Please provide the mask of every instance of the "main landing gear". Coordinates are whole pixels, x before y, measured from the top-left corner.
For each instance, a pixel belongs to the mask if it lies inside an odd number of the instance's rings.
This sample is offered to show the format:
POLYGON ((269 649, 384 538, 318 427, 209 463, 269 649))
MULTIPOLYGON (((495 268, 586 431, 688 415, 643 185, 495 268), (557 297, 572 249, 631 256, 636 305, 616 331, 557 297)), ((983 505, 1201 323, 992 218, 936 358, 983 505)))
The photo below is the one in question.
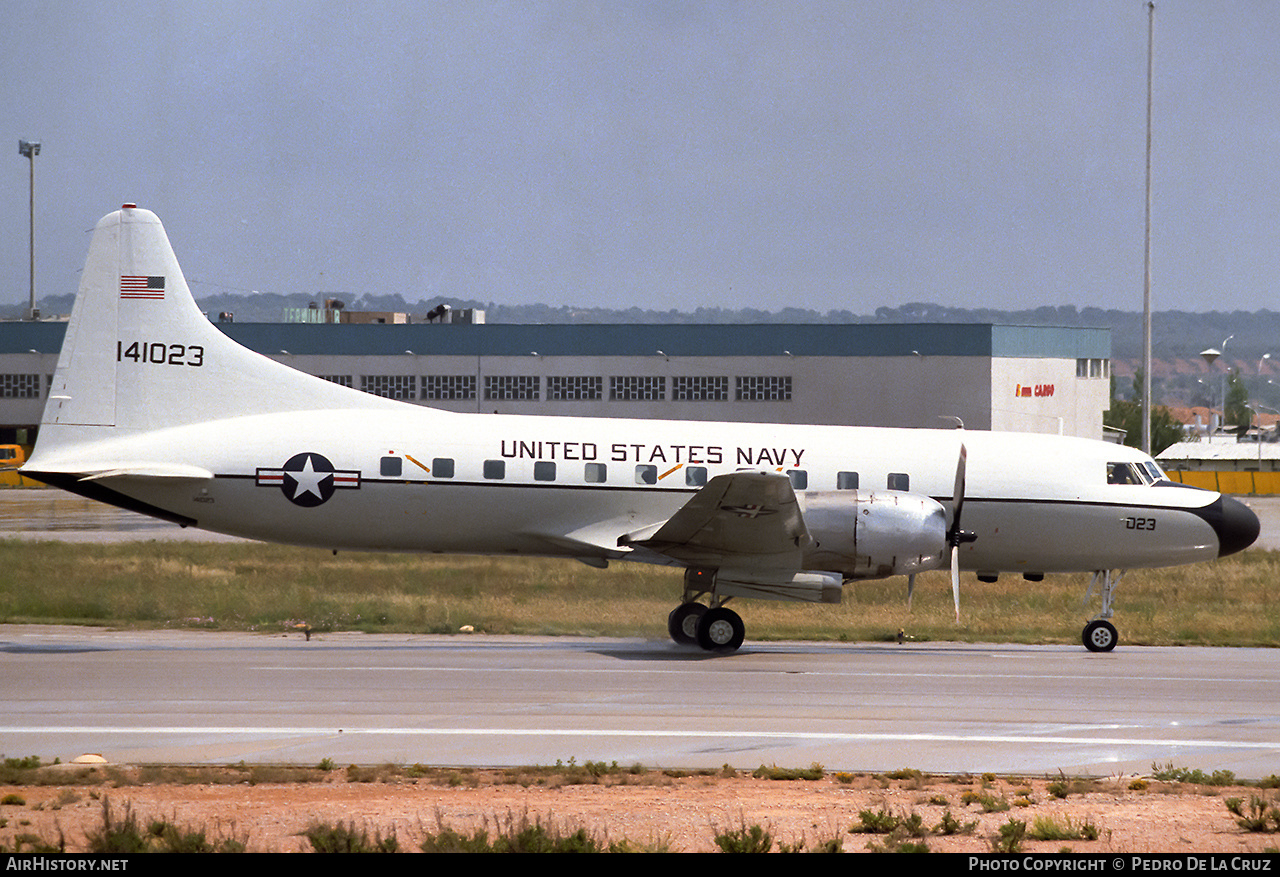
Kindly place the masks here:
POLYGON ((737 650, 745 638, 745 625, 738 614, 724 605, 728 598, 711 595, 709 607, 696 601, 709 592, 702 571, 690 569, 686 571, 683 602, 670 613, 668 620, 668 632, 674 642, 684 645, 697 645, 707 651, 725 653, 737 650))
POLYGON ((1086 604, 1092 595, 1094 586, 1100 583, 1102 606, 1099 614, 1085 626, 1082 636, 1083 643, 1088 650, 1094 652, 1108 652, 1114 649, 1118 641, 1117 629, 1108 621, 1113 615, 1112 607, 1115 589, 1123 575, 1123 571, 1099 570, 1094 573, 1085 597, 1086 604))
POLYGON ((693 601, 683 603, 671 612, 668 619, 668 630, 673 641, 680 644, 700 646, 704 650, 723 653, 735 651, 741 646, 745 636, 745 625, 737 613, 721 604, 709 607, 693 601))

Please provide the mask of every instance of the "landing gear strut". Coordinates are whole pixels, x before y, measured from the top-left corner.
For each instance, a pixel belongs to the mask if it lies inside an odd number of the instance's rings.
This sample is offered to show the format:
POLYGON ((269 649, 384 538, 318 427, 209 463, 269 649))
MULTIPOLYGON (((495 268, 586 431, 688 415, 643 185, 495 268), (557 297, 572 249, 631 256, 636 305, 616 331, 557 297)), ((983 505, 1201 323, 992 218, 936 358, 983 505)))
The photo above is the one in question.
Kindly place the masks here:
POLYGON ((1113 615, 1112 607, 1115 589, 1123 575, 1123 571, 1100 570, 1095 572, 1085 597, 1086 604, 1091 597, 1095 585, 1101 583, 1100 589, 1102 604, 1101 611, 1084 628, 1082 636, 1083 643, 1088 650, 1094 652, 1108 652, 1114 649, 1118 641, 1117 629, 1108 621, 1113 615))

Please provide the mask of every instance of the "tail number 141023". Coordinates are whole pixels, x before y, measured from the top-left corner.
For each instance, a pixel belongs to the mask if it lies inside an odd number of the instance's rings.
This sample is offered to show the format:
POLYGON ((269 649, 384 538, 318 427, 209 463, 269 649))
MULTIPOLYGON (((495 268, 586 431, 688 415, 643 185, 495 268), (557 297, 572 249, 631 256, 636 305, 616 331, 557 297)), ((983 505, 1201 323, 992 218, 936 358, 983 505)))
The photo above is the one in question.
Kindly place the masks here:
POLYGON ((123 341, 117 341, 117 362, 130 361, 137 363, 147 363, 179 366, 202 367, 204 358, 204 347, 197 345, 169 344, 160 342, 132 342, 126 347, 123 341))

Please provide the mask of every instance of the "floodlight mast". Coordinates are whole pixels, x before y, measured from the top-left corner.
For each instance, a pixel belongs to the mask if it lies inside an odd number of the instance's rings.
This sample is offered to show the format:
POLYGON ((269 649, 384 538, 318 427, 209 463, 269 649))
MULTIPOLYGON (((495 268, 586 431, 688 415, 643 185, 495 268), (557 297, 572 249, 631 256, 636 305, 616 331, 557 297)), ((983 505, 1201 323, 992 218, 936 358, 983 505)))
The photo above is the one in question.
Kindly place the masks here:
POLYGON ((1141 449, 1150 455, 1152 449, 1151 432, 1152 341, 1151 315, 1151 258, 1152 166, 1151 160, 1152 140, 1154 45, 1154 2, 1148 2, 1148 50, 1147 83, 1145 247, 1144 260, 1143 333, 1143 371, 1141 411, 1141 449))
POLYGON ((39 154, 41 146, 39 142, 28 141, 19 139, 19 151, 21 156, 28 158, 29 162, 29 243, 30 285, 28 319, 33 320, 37 319, 38 313, 35 305, 34 260, 34 157, 39 154))

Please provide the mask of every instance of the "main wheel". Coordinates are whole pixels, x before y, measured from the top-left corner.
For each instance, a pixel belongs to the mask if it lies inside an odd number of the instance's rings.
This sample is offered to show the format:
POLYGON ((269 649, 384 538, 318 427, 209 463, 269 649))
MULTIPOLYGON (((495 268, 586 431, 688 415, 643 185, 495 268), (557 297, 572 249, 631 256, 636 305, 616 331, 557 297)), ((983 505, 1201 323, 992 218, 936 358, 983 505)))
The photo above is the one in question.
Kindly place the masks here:
POLYGON ((700 647, 708 651, 721 652, 731 652, 741 647, 745 634, 745 626, 736 612, 723 607, 708 609, 702 616, 697 627, 697 640, 700 647))
POLYGON ((686 602, 673 609, 668 618, 668 630, 672 640, 679 644, 686 645, 694 645, 698 643, 697 632, 700 619, 706 612, 708 608, 704 605, 696 602, 686 602))
POLYGON ((1093 652, 1108 652, 1114 649, 1118 640, 1118 634, 1115 627, 1105 620, 1095 620, 1085 627, 1083 633, 1083 643, 1087 649, 1093 652))

